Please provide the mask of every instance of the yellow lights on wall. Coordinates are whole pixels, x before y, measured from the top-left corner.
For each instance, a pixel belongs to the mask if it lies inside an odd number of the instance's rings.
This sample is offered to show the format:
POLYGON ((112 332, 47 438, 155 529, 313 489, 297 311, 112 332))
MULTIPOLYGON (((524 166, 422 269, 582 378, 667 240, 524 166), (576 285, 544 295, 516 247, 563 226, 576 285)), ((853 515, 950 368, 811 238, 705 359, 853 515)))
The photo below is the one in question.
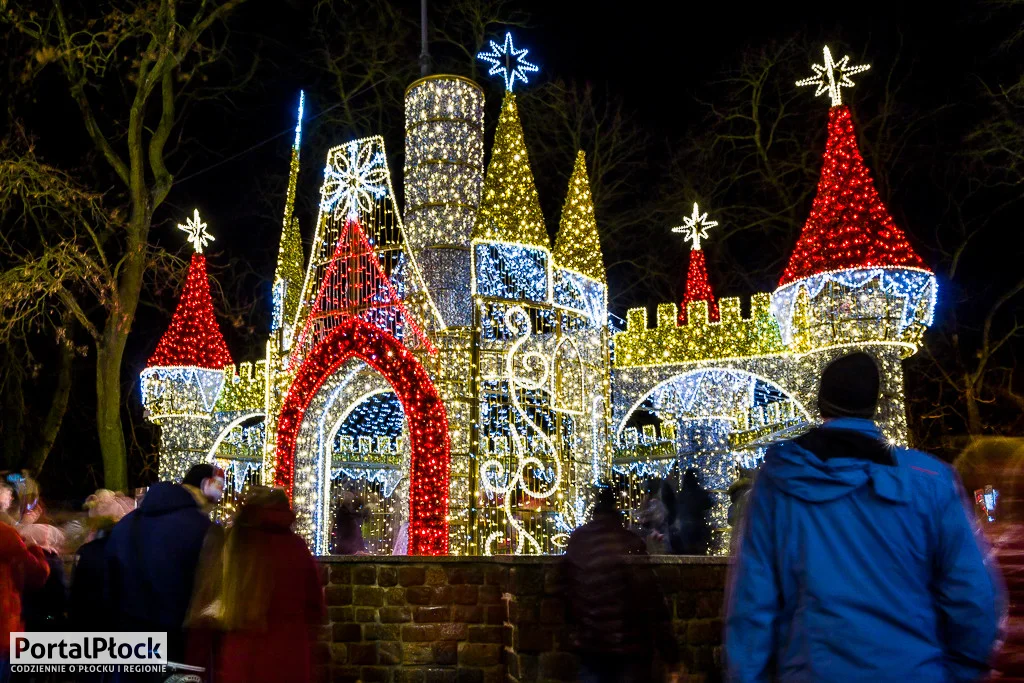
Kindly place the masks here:
POLYGON ((614 336, 616 367, 631 367, 771 355, 785 352, 786 348, 782 341, 777 322, 771 311, 770 294, 755 294, 751 300, 751 313, 749 318, 741 317, 739 298, 724 298, 719 301, 721 319, 717 322, 709 322, 707 301, 696 301, 688 303, 688 320, 686 325, 678 324, 678 310, 675 304, 662 304, 658 305, 657 328, 647 329, 647 309, 631 309, 627 314, 627 330, 614 336))

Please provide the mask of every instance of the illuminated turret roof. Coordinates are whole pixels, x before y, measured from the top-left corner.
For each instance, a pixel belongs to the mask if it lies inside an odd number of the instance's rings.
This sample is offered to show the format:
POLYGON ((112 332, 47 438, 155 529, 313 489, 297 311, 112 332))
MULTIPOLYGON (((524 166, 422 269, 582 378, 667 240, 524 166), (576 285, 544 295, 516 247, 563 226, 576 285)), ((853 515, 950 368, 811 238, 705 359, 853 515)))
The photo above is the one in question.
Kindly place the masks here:
POLYGON ((927 269, 925 263, 914 251, 902 230, 896 226, 887 208, 880 198, 858 148, 850 111, 846 105, 833 106, 829 112, 828 140, 817 192, 811 211, 779 284, 781 286, 802 278, 830 271, 858 268, 881 267, 906 267, 927 269))

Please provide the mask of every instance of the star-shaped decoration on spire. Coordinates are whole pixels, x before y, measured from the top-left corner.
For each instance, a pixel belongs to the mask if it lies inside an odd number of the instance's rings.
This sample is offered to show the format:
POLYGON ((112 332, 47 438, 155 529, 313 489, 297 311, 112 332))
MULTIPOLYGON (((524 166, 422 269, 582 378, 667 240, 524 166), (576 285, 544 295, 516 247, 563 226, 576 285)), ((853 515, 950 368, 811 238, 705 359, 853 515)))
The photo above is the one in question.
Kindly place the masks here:
POLYGON ((200 220, 198 209, 194 209, 194 217, 187 219, 186 225, 178 224, 177 228, 189 234, 188 240, 192 243, 196 253, 203 253, 203 249, 208 243, 213 241, 214 237, 206 230, 208 224, 200 220))
POLYGON ((837 62, 833 61, 829 47, 824 46, 824 65, 813 64, 811 69, 815 72, 814 76, 796 82, 796 86, 816 85, 815 97, 828 92, 831 99, 832 106, 838 106, 842 104, 841 87, 852 87, 854 84, 848 76, 868 70, 870 65, 849 66, 850 57, 847 55, 837 62))
POLYGON ((517 78, 525 84, 529 83, 526 73, 534 73, 539 71, 539 67, 525 59, 529 50, 524 48, 515 49, 512 40, 511 32, 506 32, 504 44, 500 45, 490 39, 491 52, 478 52, 478 58, 491 64, 488 75, 501 74, 506 86, 506 90, 511 93, 517 78))
POLYGON ((672 228, 672 233, 683 233, 686 241, 691 242, 691 250, 701 250, 701 240, 708 238, 708 229, 718 226, 718 222, 708 220, 708 212, 701 214, 697 203, 695 201, 691 216, 684 218, 682 226, 672 228))

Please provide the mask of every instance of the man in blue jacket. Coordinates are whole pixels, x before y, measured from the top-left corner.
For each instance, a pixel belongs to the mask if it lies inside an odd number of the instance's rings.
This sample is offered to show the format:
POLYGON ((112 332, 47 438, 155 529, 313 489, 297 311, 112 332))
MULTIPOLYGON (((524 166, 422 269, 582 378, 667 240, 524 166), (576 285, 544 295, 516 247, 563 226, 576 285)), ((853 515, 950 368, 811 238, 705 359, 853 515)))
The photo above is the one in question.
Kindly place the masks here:
POLYGON ((825 423, 805 435, 770 447, 752 492, 741 546, 732 575, 725 630, 725 650, 729 681, 930 681, 975 681, 986 674, 1005 604, 1001 580, 987 562, 967 511, 960 481, 949 466, 922 452, 888 446, 873 419, 879 392, 879 369, 868 354, 854 352, 831 363, 822 375, 818 406, 825 423))

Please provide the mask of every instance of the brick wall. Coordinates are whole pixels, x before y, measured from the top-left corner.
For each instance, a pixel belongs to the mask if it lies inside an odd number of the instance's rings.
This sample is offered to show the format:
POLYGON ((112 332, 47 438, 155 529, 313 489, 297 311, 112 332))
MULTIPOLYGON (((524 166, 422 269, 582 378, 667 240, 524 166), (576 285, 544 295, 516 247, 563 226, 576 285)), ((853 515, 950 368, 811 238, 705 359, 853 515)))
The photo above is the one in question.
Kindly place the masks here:
MULTIPOLYGON (((438 683, 524 683, 538 681, 570 681, 576 678, 577 661, 569 648, 564 601, 559 589, 558 558, 484 558, 330 557, 321 559, 330 622, 321 635, 316 657, 322 680, 335 682, 438 683)), ((718 680, 721 661, 721 611, 727 564, 723 558, 663 557, 644 560, 651 563, 672 610, 674 630, 692 681, 718 680)))

